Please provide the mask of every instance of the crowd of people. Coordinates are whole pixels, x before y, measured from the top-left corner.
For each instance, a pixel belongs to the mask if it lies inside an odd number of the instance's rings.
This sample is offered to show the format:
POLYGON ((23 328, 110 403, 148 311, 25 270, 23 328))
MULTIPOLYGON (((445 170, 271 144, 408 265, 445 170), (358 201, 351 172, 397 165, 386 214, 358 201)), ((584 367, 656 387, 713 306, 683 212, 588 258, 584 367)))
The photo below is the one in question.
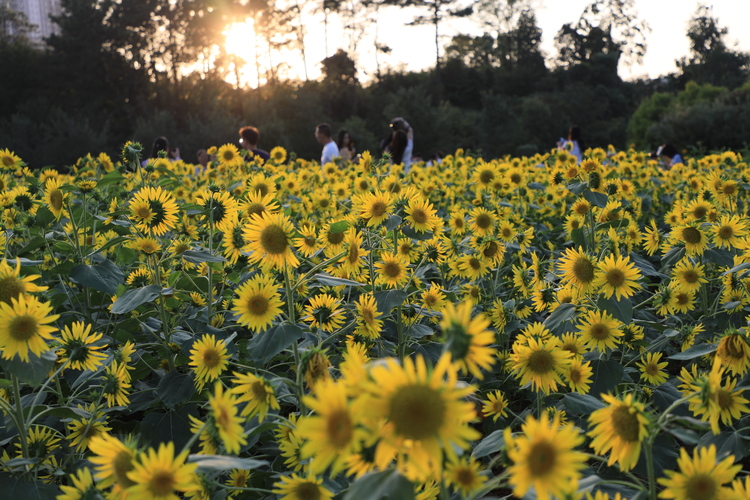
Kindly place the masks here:
MULTIPOLYGON (((414 129, 402 116, 391 119, 388 135, 380 142, 380 148, 392 164, 403 164, 405 174, 410 171, 412 163, 421 162, 422 158, 414 155, 414 129)), ((334 141, 331 124, 321 123, 315 127, 315 138, 323 146, 320 161, 322 166, 337 160, 345 162, 357 160, 358 156, 354 141, 349 131, 341 129, 334 141)), ((257 127, 245 126, 238 131, 240 148, 245 151, 247 162, 258 156, 266 162, 270 157, 268 152, 259 148, 260 133, 257 127)), ((572 125, 568 131, 567 138, 561 137, 557 143, 558 150, 568 151, 579 163, 583 161, 583 154, 586 148, 580 126, 572 125)), ((679 163, 683 163, 683 159, 676 147, 671 144, 663 144, 650 155, 651 159, 660 159, 665 169, 679 163)), ((150 158, 157 158, 162 150, 170 161, 181 160, 179 148, 171 148, 166 137, 159 136, 154 141, 150 158)), ((199 169, 205 169, 211 159, 206 149, 199 149, 196 155, 199 169)), ((430 156, 427 166, 440 164, 443 156, 442 151, 430 156)), ((148 158, 142 161, 144 167, 149 160, 148 158)))

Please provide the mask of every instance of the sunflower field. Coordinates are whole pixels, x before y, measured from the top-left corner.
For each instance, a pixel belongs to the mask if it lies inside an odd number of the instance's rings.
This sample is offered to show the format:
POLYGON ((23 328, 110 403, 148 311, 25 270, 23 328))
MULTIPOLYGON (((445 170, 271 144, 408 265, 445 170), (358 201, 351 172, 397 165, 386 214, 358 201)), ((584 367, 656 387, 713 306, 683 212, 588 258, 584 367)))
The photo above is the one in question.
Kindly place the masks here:
POLYGON ((65 174, 52 169, 33 171, 10 150, 0 150, 0 412, 0 488, 5 498, 76 500, 269 499, 297 500, 624 499, 749 499, 750 491, 750 407, 744 392, 750 384, 750 167, 732 151, 694 159, 667 169, 641 152, 589 149, 580 165, 567 151, 488 161, 457 151, 438 165, 415 164, 409 171, 366 153, 355 163, 318 165, 276 148, 265 164, 228 145, 212 149, 208 167, 156 157, 141 165, 142 146, 127 142, 119 158, 85 156, 65 174))

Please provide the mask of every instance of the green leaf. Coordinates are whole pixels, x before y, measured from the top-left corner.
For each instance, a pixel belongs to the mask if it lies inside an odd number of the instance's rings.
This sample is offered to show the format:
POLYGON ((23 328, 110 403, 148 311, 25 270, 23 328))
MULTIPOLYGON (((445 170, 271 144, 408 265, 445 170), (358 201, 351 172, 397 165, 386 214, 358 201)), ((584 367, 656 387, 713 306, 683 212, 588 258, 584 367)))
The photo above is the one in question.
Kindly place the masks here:
POLYGON ((715 264, 721 267, 732 267, 734 264, 734 260, 732 254, 726 250, 713 248, 705 249, 704 255, 706 259, 715 264))
POLYGON ((587 187, 587 183, 585 182, 576 182, 578 183, 573 183, 566 185, 567 189, 571 191, 574 195, 579 195, 584 192, 584 191, 587 187))
POLYGON ((355 286, 359 287, 367 285, 364 283, 336 277, 328 275, 324 273, 318 273, 312 277, 322 284, 328 286, 355 286))
POLYGON ((575 304, 565 303, 558 306, 553 313, 545 319, 544 324, 549 330, 554 331, 563 323, 575 319, 576 308, 575 304))
POLYGON ((28 244, 18 251, 17 256, 22 256, 37 249, 45 246, 47 241, 44 237, 40 236, 36 236, 30 240, 28 244))
POLYGON ((576 247, 586 247, 586 241, 583 229, 578 227, 571 232, 571 238, 576 247))
POLYGON ((268 465, 268 462, 249 458, 241 458, 234 456, 212 455, 189 455, 187 461, 189 463, 198 464, 198 471, 202 472, 225 471, 229 471, 233 469, 250 470, 254 470, 268 465))
POLYGON ((117 286, 125 282, 125 277, 119 267, 109 260, 106 260, 98 265, 79 265, 73 268, 70 275, 71 279, 86 287, 94 289, 98 291, 112 295, 116 294, 117 286))
POLYGON ((22 361, 18 355, 9 360, 0 357, 0 365, 8 374, 12 374, 18 377, 18 379, 34 387, 39 386, 48 376, 50 371, 53 367, 57 357, 53 350, 49 350, 38 356, 29 351, 29 362, 22 361))
POLYGON ((385 290, 385 291, 374 292, 374 297, 377 303, 378 310, 385 315, 389 314, 394 308, 402 304, 407 299, 407 293, 401 290, 385 290))
POLYGON ((149 285, 138 289, 130 290, 117 299, 112 306, 111 312, 114 314, 123 314, 131 311, 145 303, 151 302, 161 295, 162 287, 158 285, 149 285))
POLYGON ((94 254, 103 252, 108 249, 129 240, 130 238, 122 236, 111 239, 108 241, 99 248, 92 252, 94 254))
POLYGON ((602 208, 606 207, 608 196, 602 193, 593 192, 588 190, 583 192, 583 197, 593 205, 602 208))
POLYGON ((533 182, 528 184, 528 188, 536 190, 545 191, 547 188, 544 184, 536 182, 533 182))
POLYGON ((601 297, 598 302, 598 308, 606 311, 624 324, 630 323, 632 321, 633 309, 630 299, 622 299, 618 301, 613 297, 608 299, 601 297))
POLYGON ((392 469, 381 472, 367 474, 356 481, 352 484, 342 500, 382 500, 386 498, 389 500, 415 500, 414 484, 396 471, 392 469))
POLYGON ((398 227, 402 222, 403 221, 402 217, 401 217, 397 215, 390 215, 386 221, 385 226, 388 231, 391 231, 398 227))
POLYGON ((726 428, 720 434, 716 435, 710 432, 704 435, 699 441, 698 447, 708 447, 712 444, 716 446, 717 454, 717 459, 729 454, 734 455, 736 462, 741 460, 750 454, 750 447, 741 433, 731 430, 731 428, 726 428))
POLYGON ((721 276, 725 276, 743 270, 750 268, 750 262, 745 262, 740 264, 739 264, 726 271, 721 274, 721 276))
POLYGON ((227 260, 221 256, 216 256, 206 252, 188 250, 179 255, 189 262, 193 263, 198 264, 206 262, 224 262, 227 260))
POLYGON ((481 440, 477 445, 472 452, 472 456, 475 458, 481 458, 500 451, 500 449, 504 447, 504 430, 500 429, 493 432, 481 440))
POLYGON ((261 364, 264 364, 299 340, 303 335, 303 330, 296 325, 287 324, 283 324, 276 327, 256 335, 247 344, 248 352, 252 359, 261 364))
POLYGON ((46 226, 56 218, 54 214, 46 207, 40 207, 37 211, 34 223, 34 226, 42 228, 46 227, 46 226))
POLYGON ((662 257, 661 261, 662 269, 669 269, 673 267, 685 254, 685 247, 675 247, 670 250, 662 257))
POLYGON ((349 223, 343 220, 334 223, 329 226, 328 232, 332 234, 339 234, 345 232, 349 227, 349 223))
POLYGON ((189 415, 198 416, 195 405, 187 405, 177 410, 172 410, 165 412, 153 412, 148 414, 142 419, 140 427, 142 437, 150 446, 155 447, 160 443, 174 442, 175 449, 180 450, 185 446, 192 436, 192 432, 190 426, 189 415))
POLYGON ((174 371, 170 371, 160 380, 156 389, 156 393, 165 405, 172 408, 177 404, 188 400, 196 391, 194 381, 194 377, 192 372, 185 374, 174 371))
POLYGON ((624 370, 622 365, 616 361, 612 360, 606 360, 596 359, 591 361, 592 371, 592 383, 590 387, 590 394, 596 397, 603 393, 607 393, 612 392, 617 385, 622 381, 624 370))
POLYGON ((434 335, 435 331, 427 325, 421 324, 414 324, 407 328, 406 332, 410 337, 417 338, 422 338, 426 336, 434 335))
POLYGON ((51 484, 46 484, 40 480, 32 481, 24 481, 23 479, 14 477, 4 473, 0 475, 0 491, 2 491, 4 498, 20 498, 26 500, 45 500, 54 499, 59 492, 58 486, 51 484))
POLYGON ((568 412, 572 415, 587 415, 605 406, 602 401, 593 396, 575 393, 569 393, 563 397, 562 402, 568 412))
POLYGON ((644 258, 632 251, 630 255, 631 260, 636 268, 640 270, 644 275, 658 277, 662 276, 653 266, 653 265, 644 258))
POLYGON ((115 171, 110 172, 102 177, 97 184, 97 188, 102 188, 111 185, 120 183, 124 179, 123 175, 119 172, 115 170, 115 171))
POLYGON ((719 347, 715 344, 707 344, 702 344, 696 345, 682 352, 673 355, 668 357, 668 359, 679 360, 691 360, 713 352, 719 347))

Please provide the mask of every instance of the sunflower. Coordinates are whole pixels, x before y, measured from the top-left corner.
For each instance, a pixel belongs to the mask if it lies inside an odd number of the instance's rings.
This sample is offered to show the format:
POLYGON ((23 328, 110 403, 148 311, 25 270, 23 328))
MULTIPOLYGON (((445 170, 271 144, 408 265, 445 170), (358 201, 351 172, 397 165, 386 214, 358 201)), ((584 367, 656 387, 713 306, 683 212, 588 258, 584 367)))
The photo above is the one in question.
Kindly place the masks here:
POLYGON ((137 451, 135 442, 129 439, 124 442, 108 434, 92 437, 89 443, 89 448, 94 455, 88 458, 95 467, 95 477, 101 489, 114 485, 113 495, 135 484, 127 475, 134 468, 137 451))
POLYGON ((14 170, 22 167, 24 164, 20 157, 17 156, 7 148, 0 151, 0 169, 5 170, 14 170))
POLYGON ((411 199, 405 208, 406 215, 405 219, 415 231, 419 233, 433 231, 437 228, 442 225, 442 219, 436 216, 436 211, 433 205, 427 199, 416 197, 411 199))
POLYGON ((284 147, 279 146, 275 146, 269 153, 270 159, 277 164, 282 164, 286 161, 287 157, 287 152, 284 147))
POLYGON ((342 277, 354 279, 362 275, 366 261, 365 258, 370 252, 364 248, 364 240, 361 233, 352 229, 346 232, 344 243, 344 247, 348 253, 338 263, 336 270, 337 274, 342 277))
POLYGON ((217 340, 214 335, 208 334, 204 334, 201 339, 194 342, 190 352, 190 365, 193 369, 195 373, 195 383, 198 391, 201 391, 206 383, 216 380, 228 365, 229 356, 224 340, 217 340))
POLYGON ((708 244, 708 237, 702 228, 696 224, 685 224, 674 228, 670 236, 673 241, 677 242, 681 242, 684 244, 687 256, 701 255, 707 246, 708 244))
POLYGON ((224 256, 230 264, 236 264, 242 254, 242 249, 248 244, 244 237, 243 225, 239 221, 235 220, 225 228, 224 234, 222 240, 223 252, 224 256))
POLYGON ((581 336, 572 332, 562 334, 561 339, 561 348, 570 352, 575 358, 582 359, 583 355, 589 350, 581 336))
POLYGON ((739 216, 735 215, 731 216, 725 215, 715 224, 711 226, 713 233, 713 242, 718 248, 722 248, 726 247, 728 249, 737 248, 742 240, 747 234, 747 225, 739 216))
POLYGON ((744 375, 750 367, 750 338, 745 330, 742 332, 734 330, 724 335, 719 342, 716 354, 717 358, 735 375, 744 375))
POLYGON ((597 264, 598 270, 593 281, 592 286, 603 293, 606 298, 610 298, 614 295, 618 301, 623 298, 629 298, 641 287, 637 282, 641 277, 640 271, 635 268, 629 257, 625 257, 609 255, 597 264))
POLYGON ((577 428, 571 424, 561 425, 557 415, 550 421, 547 413, 543 413, 538 421, 530 415, 522 426, 522 435, 513 438, 508 428, 505 433, 505 441, 508 457, 513 463, 508 470, 510 475, 509 482, 513 488, 515 497, 522 498, 533 486, 538 499, 547 500, 563 491, 567 491, 572 483, 576 484, 586 463, 586 455, 574 449, 584 441, 577 428))
POLYGON ((332 475, 336 475, 346 467, 346 463, 350 455, 359 451, 366 436, 365 430, 359 426, 360 417, 349 402, 347 396, 347 389, 344 384, 328 379, 316 384, 314 396, 307 396, 302 400, 315 414, 299 418, 297 425, 297 434, 306 441, 301 450, 302 459, 313 457, 308 469, 314 474, 322 473, 330 466, 332 475))
POLYGON ((74 322, 71 327, 65 326, 61 332, 62 337, 60 350, 58 352, 61 362, 70 361, 69 368, 76 370, 87 370, 96 371, 108 356, 97 351, 101 350, 105 346, 93 344, 102 339, 103 333, 91 333, 92 326, 81 322, 74 322))
POLYGON ((658 251, 662 243, 662 236, 657 227, 654 220, 652 219, 649 227, 644 228, 644 233, 642 237, 641 244, 648 255, 651 256, 658 251))
POLYGON ((326 488, 322 486, 322 479, 318 479, 313 475, 309 475, 305 479, 293 473, 291 476, 281 476, 280 481, 274 484, 273 494, 282 495, 280 500, 331 500, 334 494, 326 488))
POLYGON ((230 192, 226 191, 215 192, 206 190, 196 195, 195 202, 203 209, 202 221, 207 222, 220 231, 225 232, 231 231, 232 227, 238 219, 239 215, 238 205, 237 201, 230 192))
POLYGON ((509 365, 515 376, 521 380, 521 385, 531 384, 532 391, 541 391, 545 394, 557 390, 557 384, 563 384, 562 376, 569 370, 572 354, 568 351, 562 349, 560 340, 555 336, 544 339, 526 336, 522 341, 517 340, 513 345, 509 365))
POLYGON ((272 194, 267 194, 263 195, 260 191, 252 190, 245 195, 245 200, 240 203, 239 210, 243 218, 250 218, 255 215, 261 215, 266 212, 276 212, 280 209, 272 194))
POLYGON ((476 207, 471 212, 469 222, 470 229, 474 235, 481 236, 487 236, 493 234, 495 224, 497 219, 497 215, 494 211, 490 211, 482 207, 476 207))
POLYGON ((667 380, 667 376, 663 369, 667 367, 668 363, 666 362, 660 362, 662 356, 661 352, 651 352, 646 354, 646 358, 641 360, 637 365, 641 372, 641 379, 652 385, 659 385, 663 383, 667 380))
POLYGON ((75 448, 77 452, 82 452, 87 449, 92 439, 96 436, 101 436, 112 430, 107 424, 106 418, 102 412, 96 411, 93 404, 85 408, 78 404, 78 410, 84 411, 90 413, 92 417, 85 417, 70 421, 67 425, 69 433, 67 438, 70 442, 70 446, 75 448))
POLYGON ((196 489, 193 479, 198 465, 194 463, 190 464, 185 463, 188 454, 187 450, 176 456, 174 454, 174 443, 170 441, 159 445, 158 451, 151 448, 139 455, 133 469, 126 474, 134 484, 127 489, 127 500, 146 500, 159 499, 170 500, 179 498, 175 492, 187 492, 196 489))
POLYGON ((322 246, 318 239, 316 229, 313 227, 302 227, 299 231, 300 237, 294 239, 294 245, 302 255, 308 258, 312 257, 316 252, 322 248, 322 246))
POLYGON ((130 202, 130 215, 136 226, 140 231, 151 235, 160 236, 175 228, 178 221, 177 215, 179 210, 171 193, 162 189, 161 187, 145 187, 135 193, 130 202))
POLYGON ((386 469, 393 459, 397 459, 397 467, 409 480, 422 481, 441 471, 444 453, 450 458, 456 455, 454 449, 467 449, 470 442, 481 435, 468 425, 475 417, 474 404, 464 399, 475 391, 473 387, 458 383, 457 374, 448 354, 444 354, 433 369, 428 369, 423 357, 419 354, 415 360, 407 357, 401 366, 395 358, 388 358, 371 369, 372 382, 366 386, 367 396, 360 400, 372 418, 367 421, 373 432, 381 437, 377 444, 374 461, 379 468, 386 469))
POLYGON ((473 458, 468 458, 458 459, 447 464, 444 476, 448 483, 461 492, 466 496, 480 488, 487 481, 487 477, 482 474, 482 465, 473 458))
POLYGON ((559 275, 564 283, 569 283, 577 288, 581 293, 585 293, 593 287, 593 283, 596 277, 596 261, 592 258, 586 255, 580 246, 577 250, 570 248, 566 249, 558 264, 559 275))
POLYGON ((380 318, 383 314, 378 311, 376 301, 371 292, 360 296, 356 303, 357 319, 357 326, 356 333, 361 336, 371 339, 375 339, 379 337, 383 326, 383 322, 380 318))
POLYGON ((461 236, 465 233, 467 229, 466 215, 465 210, 458 208, 452 210, 449 216, 448 225, 451 229, 451 233, 457 236, 461 236))
POLYGON ((256 216, 245 226, 244 236, 248 244, 244 250, 250 252, 249 259, 253 262, 260 262, 276 269, 282 269, 288 266, 294 268, 298 266, 299 262, 292 249, 292 236, 294 228, 288 217, 280 213, 273 213, 265 212, 260 216, 256 216))
POLYGON ((249 470, 237 469, 232 469, 227 480, 224 484, 228 487, 229 491, 228 498, 233 498, 243 492, 241 489, 247 487, 251 477, 251 473, 249 470))
POLYGON ((216 156, 220 164, 228 167, 232 167, 241 165, 243 161, 239 151, 235 145, 229 143, 220 147, 217 152, 216 156))
POLYGON ((453 360, 463 373, 470 373, 480 380, 484 378, 481 370, 490 370, 495 363, 497 350, 491 346, 495 340, 495 334, 487 329, 491 323, 481 312, 471 319, 472 304, 468 302, 463 302, 456 306, 449 302, 442 311, 442 320, 440 325, 445 338, 445 349, 450 352, 453 360))
POLYGON ((566 376, 570 390, 582 394, 588 394, 593 373, 590 362, 584 362, 579 358, 573 358, 569 369, 566 376))
POLYGON ((499 417, 507 417, 508 402, 502 391, 497 390, 487 395, 487 400, 483 403, 482 414, 486 417, 492 416, 494 422, 496 422, 499 417))
POLYGON ((32 282, 41 276, 39 275, 30 275, 22 277, 20 275, 21 264, 20 259, 16 259, 16 266, 14 270, 5 258, 0 261, 0 303, 11 305, 11 299, 20 299, 28 293, 33 293, 45 291, 49 288, 45 286, 38 286, 32 282))
POLYGON ((233 387, 230 392, 239 396, 236 403, 248 403, 241 409, 241 416, 250 418, 257 415, 259 420, 263 420, 269 409, 279 410, 280 407, 275 396, 274 388, 264 378, 251 374, 242 374, 234 371, 234 377, 232 380, 233 387))
POLYGON ((709 283, 705 276, 705 269, 703 265, 699 263, 692 263, 689 259, 683 258, 676 264, 672 270, 671 277, 677 283, 677 287, 685 291, 698 291, 703 283, 709 283))
POLYGON ((210 409, 211 421, 216 429, 223 443, 226 450, 229 454, 239 454, 242 446, 247 444, 242 423, 243 419, 237 416, 237 406, 238 400, 231 391, 225 393, 222 383, 217 381, 214 388, 214 393, 208 396, 208 401, 210 409))
POLYGON ((277 288, 274 284, 272 278, 261 275, 252 278, 244 283, 235 292, 238 296, 233 302, 234 306, 232 310, 238 317, 238 323, 256 332, 263 330, 269 327, 277 316, 282 313, 283 302, 277 288))
POLYGON ((331 333, 335 331, 343 325, 345 311, 341 306, 341 300, 326 293, 322 293, 311 298, 305 308, 305 315, 301 319, 309 323, 312 328, 318 327, 324 331, 331 333))
POLYGON ((114 361, 106 368, 103 376, 102 391, 107 401, 107 405, 109 408, 117 406, 125 406, 129 404, 129 392, 131 378, 126 364, 117 361, 114 361))
POLYGON ((647 436, 649 420, 643 403, 635 401, 632 394, 627 394, 622 400, 608 394, 601 394, 601 399, 608 405, 593 412, 589 417, 590 430, 587 434, 593 438, 590 445, 596 453, 602 455, 611 450, 608 462, 610 466, 617 461, 622 471, 630 471, 636 464, 640 454, 641 444, 647 436))
POLYGON ((135 250, 141 252, 146 255, 151 255, 161 251, 162 247, 158 240, 154 238, 148 237, 137 237, 130 242, 130 246, 135 250))
POLYGON ((81 467, 76 473, 69 476, 69 480, 72 482, 72 486, 61 485, 62 494, 57 496, 55 500, 79 500, 89 498, 95 498, 99 496, 99 492, 94 482, 91 470, 87 467, 81 467))
POLYGON ((608 348, 614 349, 620 341, 619 338, 623 336, 623 332, 621 331, 622 323, 611 315, 606 311, 593 310, 587 312, 581 323, 577 325, 578 331, 589 349, 597 348, 600 351, 604 351, 608 348))
POLYGON ((716 448, 713 444, 708 447, 694 448, 692 459, 684 447, 680 451, 680 456, 677 460, 680 472, 665 470, 667 477, 658 479, 659 483, 666 488, 659 494, 660 498, 680 500, 702 499, 709 500, 720 500, 726 498, 732 498, 732 490, 725 485, 732 482, 737 474, 742 468, 740 464, 733 465, 735 458, 732 454, 717 463, 716 448))
POLYGON ((50 303, 41 303, 35 296, 22 296, 17 299, 11 297, 10 304, 0 301, 0 347, 3 359, 11 359, 18 355, 22 361, 29 362, 29 351, 38 357, 49 349, 45 340, 52 340, 52 332, 57 331, 56 327, 48 325, 58 319, 60 315, 51 315, 52 307, 50 303))
POLYGON ((65 209, 65 204, 67 200, 67 193, 61 190, 62 180, 55 178, 49 178, 45 184, 44 189, 44 196, 43 200, 47 207, 53 214, 57 220, 68 213, 65 209))

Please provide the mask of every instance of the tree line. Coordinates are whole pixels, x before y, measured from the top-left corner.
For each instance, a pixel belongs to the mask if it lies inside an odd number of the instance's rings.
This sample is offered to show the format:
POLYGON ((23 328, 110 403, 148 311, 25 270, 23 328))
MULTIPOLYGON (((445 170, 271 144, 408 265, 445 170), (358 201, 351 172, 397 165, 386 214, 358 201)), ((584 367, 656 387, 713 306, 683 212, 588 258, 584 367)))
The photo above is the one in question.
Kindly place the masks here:
MULTIPOLYGON (((583 128, 586 145, 651 148, 668 141, 683 148, 744 149, 750 128, 750 54, 729 47, 726 32, 708 6, 699 6, 686 30, 691 53, 677 62, 678 71, 663 78, 623 81, 618 74, 618 64, 638 62, 645 53, 648 24, 639 19, 632 0, 595 0, 585 8, 577 22, 563 25, 555 36, 556 55, 544 54, 532 0, 324 0, 317 3, 301 0, 145 0, 137 3, 112 0, 62 0, 63 14, 53 19, 60 28, 41 48, 28 42, 29 22, 0 1, 0 55, 5 71, 0 83, 0 148, 11 148, 32 166, 67 165, 86 153, 104 151, 114 155, 119 144, 135 138, 148 146, 155 136, 166 135, 188 161, 194 161, 196 149, 237 141, 237 129, 248 124, 261 128, 261 147, 283 146, 303 158, 318 158, 320 149, 312 134, 317 123, 328 122, 351 133, 359 151, 377 151, 392 116, 404 116, 415 129, 415 152, 424 158, 441 151, 447 153, 460 147, 489 157, 532 154, 547 151, 572 123, 583 128), (421 7, 421 14, 406 22, 432 25, 435 33, 435 66, 415 73, 378 64, 372 81, 361 82, 356 55, 363 33, 384 8, 421 7), (322 61, 322 79, 286 79, 280 54, 294 50, 307 67, 305 44, 305 15, 315 9, 323 13, 324 23, 342 22, 346 36, 335 53, 322 61), (223 33, 226 25, 252 18, 256 40, 255 61, 244 61, 225 51, 223 33), (479 15, 482 35, 457 35, 442 45, 441 27, 448 18, 479 15), (238 68, 247 63, 253 68, 260 84, 257 88, 241 88, 238 68)), ((391 49, 375 42, 381 55, 391 49)))

